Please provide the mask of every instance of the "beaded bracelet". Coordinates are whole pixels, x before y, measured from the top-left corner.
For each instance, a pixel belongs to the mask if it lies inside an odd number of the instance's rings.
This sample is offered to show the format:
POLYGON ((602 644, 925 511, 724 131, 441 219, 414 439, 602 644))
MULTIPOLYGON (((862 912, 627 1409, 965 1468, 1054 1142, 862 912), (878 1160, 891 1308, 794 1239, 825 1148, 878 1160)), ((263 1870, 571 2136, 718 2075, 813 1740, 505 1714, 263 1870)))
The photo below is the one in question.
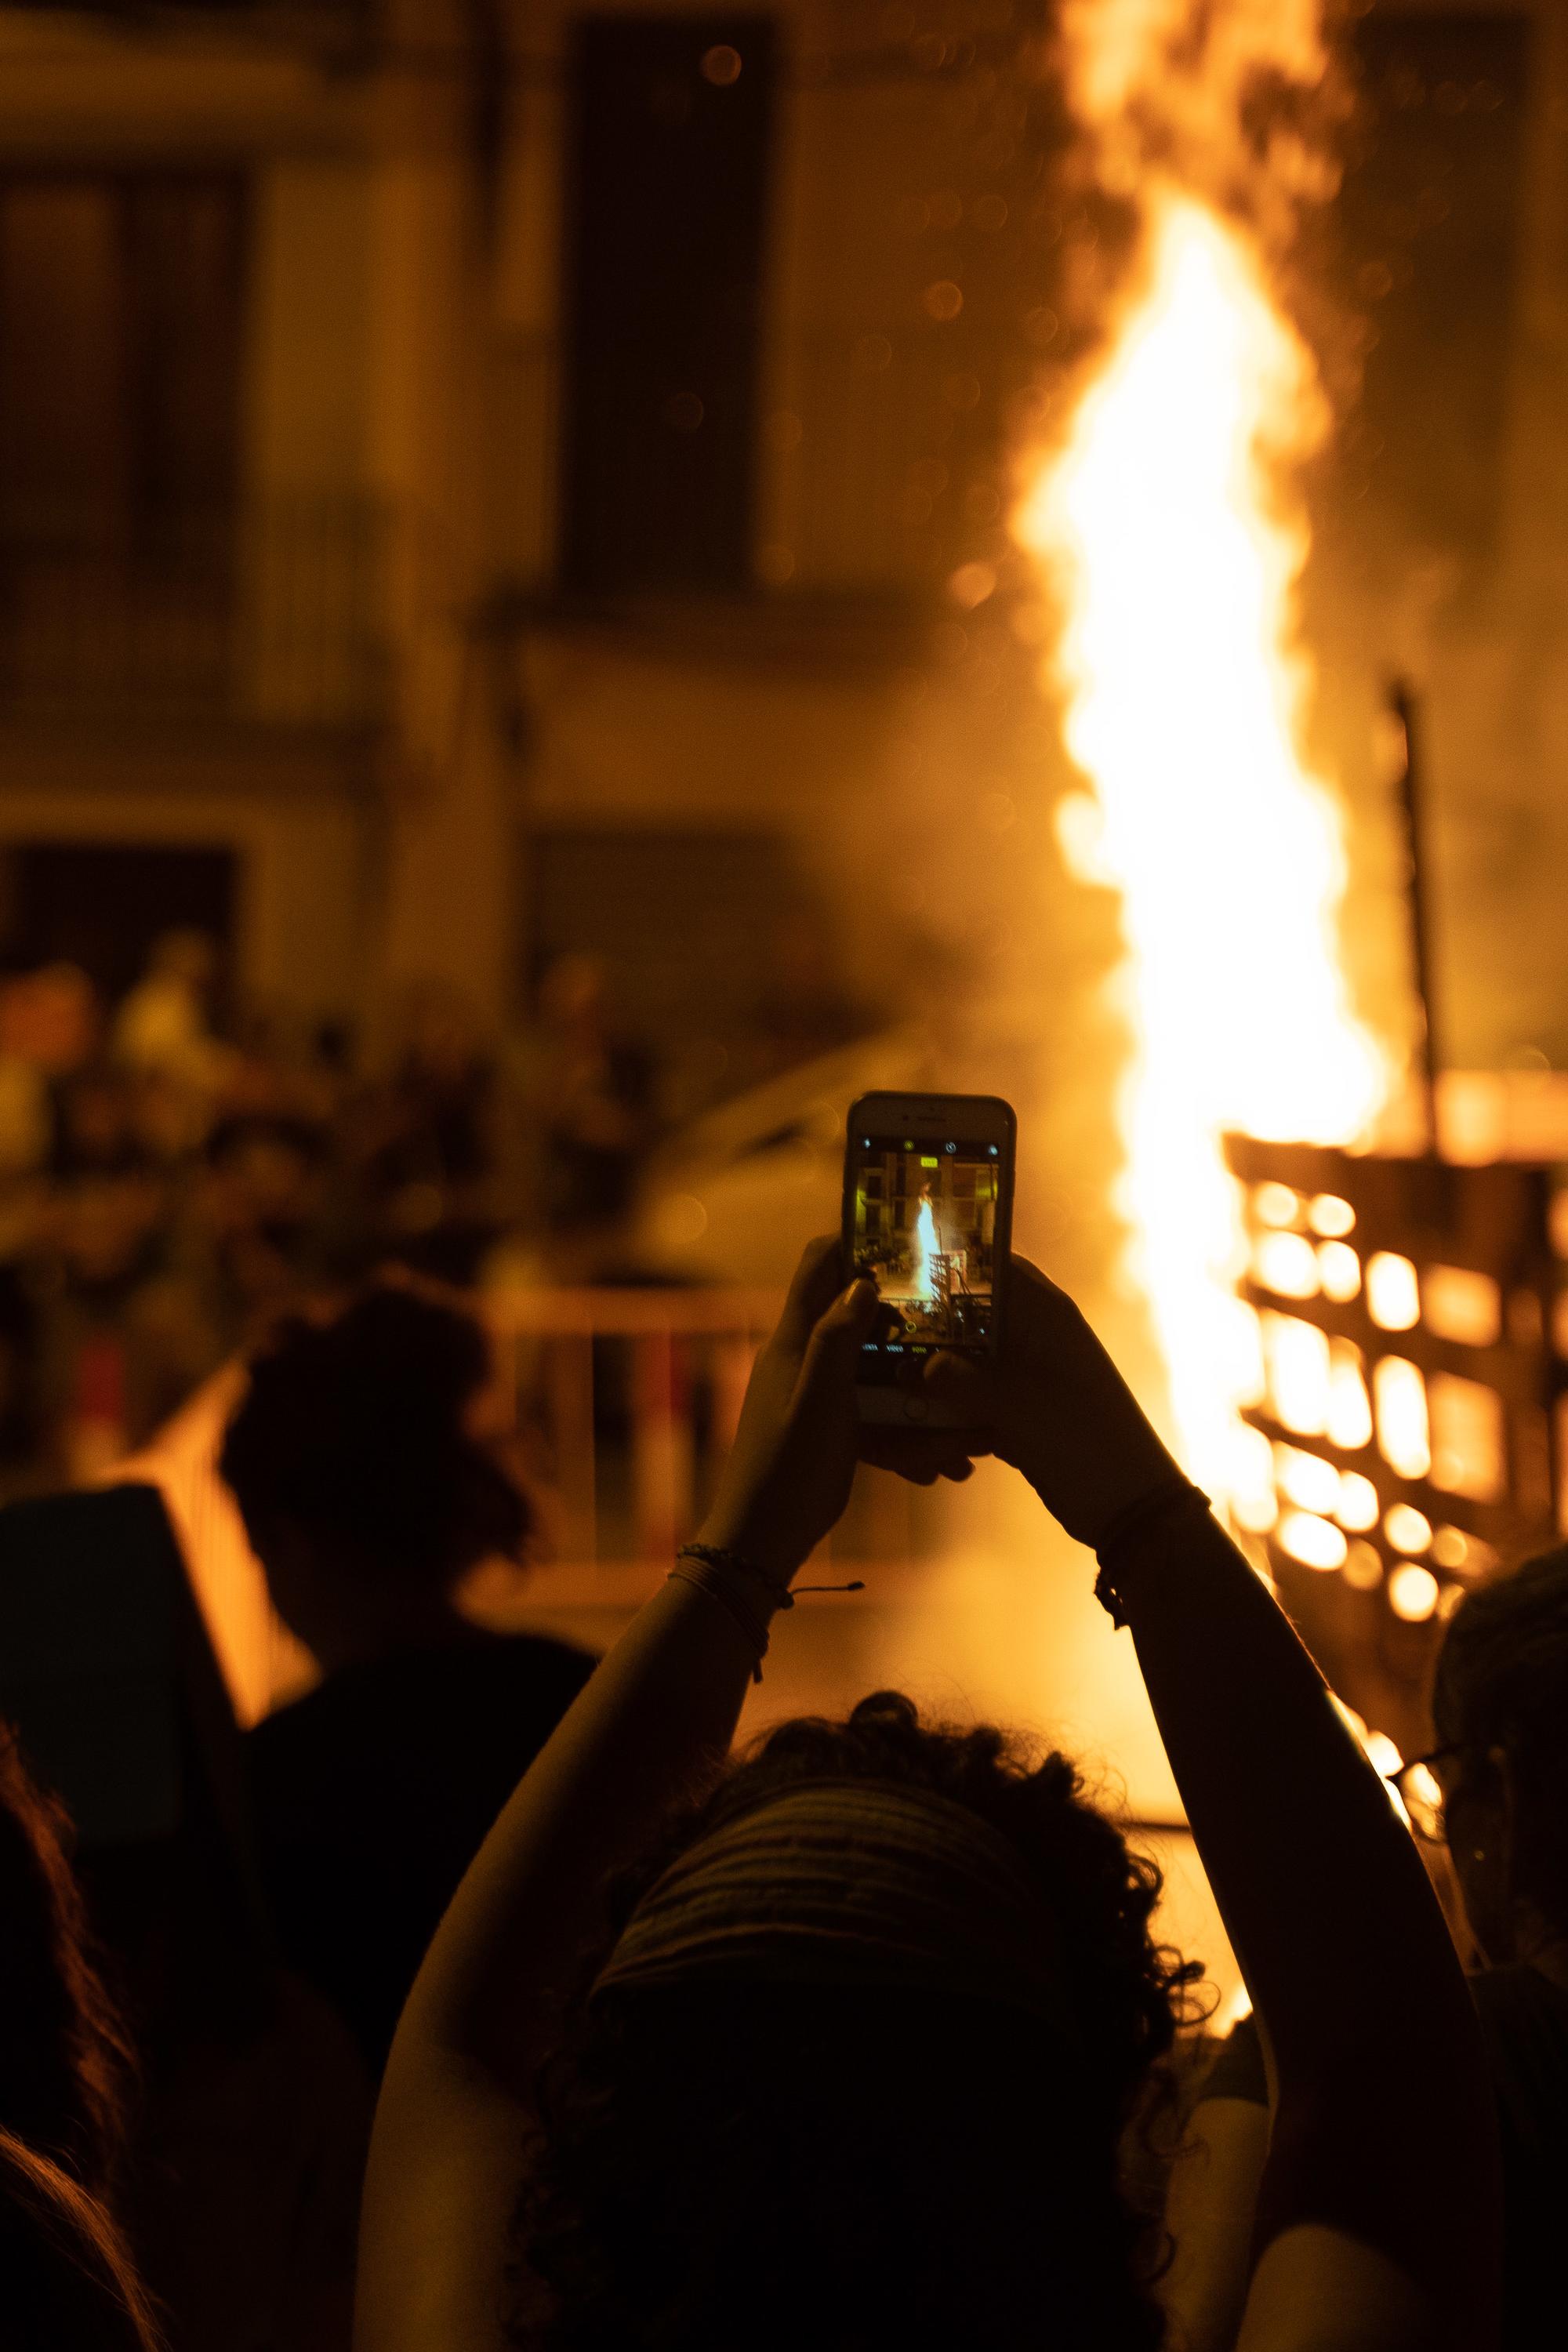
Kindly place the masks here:
POLYGON ((708 1594, 726 1609, 758 1654, 752 1679, 761 1684, 763 1660, 769 1649, 768 1618, 773 1609, 794 1608, 795 1599, 790 1589, 769 1577, 755 1562, 723 1548, 693 1542, 680 1548, 669 1580, 681 1580, 708 1594), (761 1588, 757 1595, 746 1588, 761 1588))
MULTIPOLYGON (((762 1661, 771 1646, 767 1622, 773 1611, 793 1609, 796 1592, 772 1577, 747 1557, 721 1547, 694 1541, 680 1548, 668 1580, 680 1580, 710 1596, 727 1610, 758 1654, 752 1680, 762 1683, 762 1661), (761 1588, 762 1606, 755 1606, 746 1585, 761 1588)), ((800 1590, 814 1592, 858 1591, 865 1589, 861 1579, 837 1586, 806 1586, 800 1590)))
POLYGON ((1186 1477, 1178 1475, 1163 1482, 1115 1516, 1096 1547, 1099 1570, 1093 1591, 1119 1631, 1128 1623, 1127 1608, 1118 1577, 1119 1555, 1149 1527, 1177 1509, 1196 1503, 1206 1512, 1212 1504, 1209 1496, 1186 1477))

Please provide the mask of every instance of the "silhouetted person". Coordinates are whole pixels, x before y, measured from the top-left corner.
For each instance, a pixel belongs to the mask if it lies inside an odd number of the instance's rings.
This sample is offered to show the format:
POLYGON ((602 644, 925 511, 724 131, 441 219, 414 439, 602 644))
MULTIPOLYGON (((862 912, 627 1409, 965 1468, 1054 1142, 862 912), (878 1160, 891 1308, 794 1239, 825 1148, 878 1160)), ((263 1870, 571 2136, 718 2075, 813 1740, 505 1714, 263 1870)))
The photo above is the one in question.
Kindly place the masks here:
POLYGON ((892 1443, 858 1424, 856 1375, 877 1299, 829 1237, 811 1248, 748 1389, 733 1450, 703 1530, 594 1675, 500 1818, 442 1921, 398 2027, 378 2102, 361 2222, 355 2352, 598 2352, 659 2346, 692 2352, 952 2351, 1151 2352, 1167 2335, 1151 2287, 1158 2253, 1129 2198, 1122 2140, 1177 2026, 1190 1970, 1151 1933, 1160 1874, 1085 1798, 1073 1765, 985 1727, 929 1727, 900 1694, 873 1694, 843 1722, 794 1721, 734 1761, 725 1754, 792 1579, 842 1512, 863 1450, 929 1484, 991 1449, 1024 1474, 1068 1533, 1100 1552, 1099 1597, 1131 1633, 1156 1719, 1217 1898, 1249 1961, 1278 2055, 1282 2114, 1265 2179, 1239 2352, 1476 2352, 1489 2341, 1497 2279, 1497 2156, 1481 2042, 1440 1909, 1382 1788, 1270 1595, 1175 1466, 1070 1301, 1017 1258, 1000 1373, 938 1355, 928 1391, 953 1424, 892 1443))
POLYGON ((483 1424, 492 1375, 485 1334, 469 1315, 412 1286, 374 1286, 330 1320, 289 1319, 253 1363, 249 1390, 227 1431, 221 1460, 280 1616, 320 1662, 325 1678, 317 1689, 268 1718, 249 1735, 251 1777, 265 1878, 287 1954, 350 2022, 371 2065, 379 2069, 403 2000, 446 1905, 506 1796, 593 1669, 588 1654, 547 1638, 487 1633, 461 1615, 453 1591, 486 1558, 519 1555, 528 1528, 526 1503, 483 1424))
POLYGON ((351 1147, 378 1255, 453 1284, 470 1283, 496 1237, 497 1071, 479 1015, 461 992, 437 982, 413 990, 404 1008, 402 1032, 393 1070, 354 1105, 351 1147))
POLYGON ((199 1097, 216 1090, 232 1057, 213 1033, 211 1011, 218 976, 219 954, 216 942, 197 929, 173 929, 154 941, 145 971, 121 1001, 111 1026, 115 1057, 131 1070, 165 1070, 199 1097))
POLYGON ((616 1021, 605 968, 594 957, 574 953, 558 956, 541 981, 528 1090, 543 1150, 542 1204, 546 1224, 556 1230, 616 1226, 631 1206, 640 1163, 654 1138, 654 1074, 648 1052, 616 1021))
MULTIPOLYGON (((1506 2244, 1504 2346, 1511 2352, 1543 2342, 1544 2315, 1562 2308, 1560 2232, 1568 2204, 1568 1548, 1562 1548, 1468 1593, 1447 1627, 1437 1660, 1432 1704, 1437 1747, 1394 1776, 1440 1876, 1446 1849, 1475 1958, 1470 1987, 1488 2050, 1498 2107, 1504 2172, 1506 2244)), ((1189 2148, 1173 2179, 1171 2220, 1180 2248, 1170 2294, 1193 2352, 1215 2352, 1227 2344, 1245 2294, 1251 2221, 1269 2135, 1268 2089, 1258 2028, 1250 2018, 1233 2033, 1205 2082, 1189 2148)))
MULTIPOLYGON (((0 1702, 71 1814, 76 1874, 116 2004, 133 2033, 141 2076, 118 2201, 138 2265, 157 2302, 170 2352, 347 2352, 354 2228, 369 2103, 365 2075, 347 2031, 321 1998, 279 1965, 247 1835, 238 1729, 164 1509, 153 1488, 134 1484, 17 1504, 0 1515, 0 1702)), ((12 2051, 5 1997, 25 1981, 0 1885, 0 2121, 8 2121, 2 2086, 48 2045, 37 2037, 12 2051)), ((5 2308, 0 2273, 0 2341, 11 2351, 5 2308)), ((37 2339, 72 2352, 75 2337, 37 2339)))

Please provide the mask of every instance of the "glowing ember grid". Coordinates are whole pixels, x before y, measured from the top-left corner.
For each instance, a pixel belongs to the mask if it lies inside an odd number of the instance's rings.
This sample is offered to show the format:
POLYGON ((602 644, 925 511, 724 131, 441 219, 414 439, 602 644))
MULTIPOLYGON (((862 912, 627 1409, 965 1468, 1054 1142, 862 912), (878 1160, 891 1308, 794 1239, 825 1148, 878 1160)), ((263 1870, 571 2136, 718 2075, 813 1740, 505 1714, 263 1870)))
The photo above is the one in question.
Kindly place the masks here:
POLYGON ((1335 1572, 1362 1591, 1381 1588, 1394 1616, 1418 1622, 1453 1605, 1468 1580, 1568 1533, 1568 1197, 1552 1167, 1514 1162, 1458 1166, 1227 1137, 1226 1161, 1243 1187, 1247 1256, 1239 1293, 1256 1315, 1259 1366, 1233 1509, 1239 1525, 1267 1541, 1273 1564, 1335 1572))

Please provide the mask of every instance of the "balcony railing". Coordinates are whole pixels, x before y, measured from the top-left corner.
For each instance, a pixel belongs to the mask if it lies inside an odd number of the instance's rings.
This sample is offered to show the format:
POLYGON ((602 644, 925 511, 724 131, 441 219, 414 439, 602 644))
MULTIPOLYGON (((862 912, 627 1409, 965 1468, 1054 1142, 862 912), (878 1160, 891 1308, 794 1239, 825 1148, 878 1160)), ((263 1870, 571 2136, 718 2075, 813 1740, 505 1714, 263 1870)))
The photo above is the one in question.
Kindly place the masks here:
POLYGON ((210 719, 301 727, 362 727, 375 722, 385 707, 388 668, 383 604, 389 529, 384 508, 363 498, 299 495, 256 503, 238 514, 188 517, 132 544, 82 547, 38 534, 0 547, 0 717, 68 715, 76 719, 210 719))
MULTIPOLYGON (((897 337, 809 328, 791 340, 757 423, 757 582, 794 596, 893 600, 925 595, 970 549, 975 535, 963 506, 963 485, 989 446, 978 385, 933 338, 911 331, 897 337)), ((550 581, 555 568, 562 406, 561 355, 551 334, 536 331, 505 339, 494 349, 489 377, 488 434, 491 558, 499 578, 533 588, 550 581)), ((989 377, 1019 367, 1016 356, 997 352, 986 361, 989 377)))

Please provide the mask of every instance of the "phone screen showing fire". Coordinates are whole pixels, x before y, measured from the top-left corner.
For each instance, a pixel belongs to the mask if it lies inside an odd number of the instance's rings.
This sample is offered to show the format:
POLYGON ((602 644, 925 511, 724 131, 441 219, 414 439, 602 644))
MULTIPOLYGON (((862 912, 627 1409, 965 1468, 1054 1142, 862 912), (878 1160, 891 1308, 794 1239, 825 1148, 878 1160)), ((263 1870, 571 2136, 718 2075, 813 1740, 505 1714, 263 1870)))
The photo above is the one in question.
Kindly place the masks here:
POLYGON ((994 1271, 997 1207, 1002 1174, 1001 1146, 960 1139, 918 1139, 858 1135, 851 1141, 852 1228, 850 1241, 854 1270, 876 1279, 881 1305, 872 1337, 865 1343, 862 1378, 894 1379, 915 1360, 942 1348, 984 1352, 994 1331, 994 1271))

